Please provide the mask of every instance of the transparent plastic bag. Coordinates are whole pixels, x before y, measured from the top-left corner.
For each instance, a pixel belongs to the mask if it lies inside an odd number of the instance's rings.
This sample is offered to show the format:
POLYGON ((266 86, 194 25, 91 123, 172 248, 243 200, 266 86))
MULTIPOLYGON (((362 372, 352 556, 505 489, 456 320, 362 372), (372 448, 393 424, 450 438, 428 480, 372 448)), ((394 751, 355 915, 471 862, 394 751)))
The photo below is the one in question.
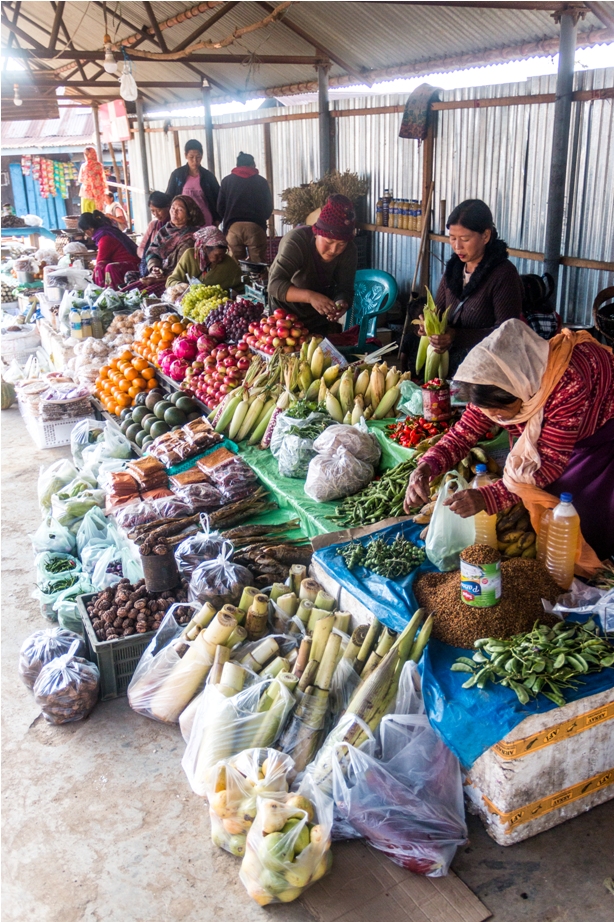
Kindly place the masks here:
POLYGON ((94 592, 94 588, 87 574, 82 572, 77 583, 73 586, 59 593, 53 604, 53 610, 56 614, 57 620, 60 627, 82 636, 85 634, 80 610, 76 600, 82 594, 94 592))
POLYGON ((69 529, 59 523, 52 517, 49 516, 41 524, 35 533, 30 535, 31 542, 35 553, 39 553, 45 551, 51 551, 69 553, 73 553, 76 549, 76 537, 69 529))
MULTIPOLYGON (((72 632, 58 627, 54 627, 43 630, 36 631, 27 638, 22 645, 20 652, 18 669, 20 677, 28 689, 32 690, 42 668, 52 660, 69 652, 73 643, 80 640, 79 636, 72 632)), ((85 644, 81 641, 77 647, 76 654, 80 656, 85 656, 85 644)))
POLYGON ((108 532, 108 521, 102 510, 97 505, 88 511, 84 517, 80 525, 76 536, 77 550, 80 557, 82 556, 84 549, 90 545, 97 545, 109 543, 107 538, 108 532))
POLYGON ((144 652, 138 664, 127 691, 129 705, 134 710, 152 719, 167 723, 176 723, 194 696, 202 690, 213 661, 212 657, 203 642, 202 633, 192 643, 182 638, 184 628, 177 623, 174 613, 179 606, 174 605, 169 608, 156 634, 144 652))
POLYGON ((461 772, 458 761, 431 727, 425 714, 395 715, 383 717, 380 730, 383 757, 379 760, 351 746, 344 746, 345 767, 333 759, 333 794, 337 811, 374 847, 382 851, 397 864, 414 872, 434 877, 445 876, 458 846, 466 843, 467 831, 465 823, 461 772))
POLYGON ((46 468, 41 469, 39 476, 37 485, 39 506, 43 515, 47 514, 51 511, 52 503, 52 496, 57 493, 77 476, 77 471, 73 464, 69 459, 63 458, 46 468))
POLYGON ((207 684, 196 713, 187 747, 182 761, 182 765, 193 791, 200 796, 206 796, 207 786, 211 783, 212 771, 218 762, 231 757, 246 749, 271 747, 282 731, 287 718, 296 702, 284 673, 274 679, 262 679, 246 672, 245 680, 254 682, 235 695, 228 697, 215 685, 207 684))
POLYGON ((331 454, 340 447, 344 448, 358 460, 374 466, 378 464, 381 457, 381 450, 375 436, 359 427, 359 425, 352 426, 338 424, 329 427, 316 439, 313 446, 316 452, 320 454, 331 454))
POLYGON ((299 897, 307 887, 324 876, 332 867, 331 839, 332 819, 332 801, 325 797, 309 776, 305 776, 297 792, 278 799, 258 797, 256 817, 247 835, 245 855, 242 862, 239 876, 249 895, 261 906, 279 902, 290 902, 299 897))
POLYGON ((52 515, 60 523, 76 533, 86 513, 95 506, 104 507, 105 497, 104 491, 94 488, 89 480, 80 475, 52 496, 52 515))
POLYGON ((400 383, 401 399, 397 410, 402 414, 421 417, 423 414, 423 403, 422 388, 411 381, 405 380, 400 383))
POLYGON ((190 601, 197 601, 203 606, 207 601, 218 610, 225 604, 238 605, 243 589, 253 584, 253 576, 248 569, 237 564, 231 563, 230 559, 234 550, 231 542, 225 541, 217 557, 199 564, 193 571, 190 581, 188 597, 190 601))
POLYGON ((260 748, 245 750, 234 757, 219 762, 212 771, 210 783, 206 789, 211 825, 211 836, 214 844, 239 858, 245 854, 246 836, 255 818, 257 810, 257 798, 276 799, 289 793, 289 780, 293 772, 293 760, 273 749, 260 748))
POLYGON ((278 462, 278 469, 281 476, 300 479, 305 479, 310 462, 317 454, 312 437, 302 435, 296 432, 289 433, 291 429, 306 430, 315 422, 326 420, 326 416, 322 413, 314 412, 304 419, 296 419, 286 416, 280 417, 271 441, 271 449, 278 462))
POLYGON ((87 717, 93 709, 97 701, 100 687, 100 674, 96 665, 77 655, 82 643, 81 639, 77 637, 68 652, 43 666, 33 688, 34 697, 42 712, 45 719, 50 723, 57 725, 81 720, 87 717))
POLYGON ((444 505, 445 501, 458 491, 468 489, 469 485, 462 476, 454 470, 445 476, 440 488, 435 507, 429 526, 425 547, 427 556, 431 563, 440 570, 447 571, 460 568, 460 552, 475 542, 475 525, 473 517, 463 518, 444 505))
POLYGON ((79 574, 82 568, 80 561, 75 557, 69 553, 52 551, 46 551, 38 554, 35 560, 37 586, 42 589, 47 586, 51 586, 70 574, 79 574))
POLYGON ((98 558, 91 577, 92 583, 97 591, 116 585, 122 578, 126 578, 133 584, 143 577, 143 570, 139 558, 135 556, 135 552, 128 547, 119 547, 110 544, 98 558))
POLYGON ((306 495, 318 502, 327 502, 352 495, 363 489, 373 480, 374 474, 373 466, 359 460, 343 447, 339 447, 330 454, 319 454, 310 462, 304 489, 306 495))
POLYGON ((187 538, 177 546, 175 553, 175 557, 180 573, 189 578, 197 566, 204 561, 216 558, 220 555, 224 544, 224 539, 218 531, 211 530, 208 517, 203 515, 200 520, 200 526, 202 531, 187 538))
POLYGON ((209 511, 219 508, 224 502, 221 492, 213 484, 204 482, 186 485, 179 488, 175 488, 174 493, 181 501, 185 503, 194 511, 209 511))
POLYGON ((71 451, 74 464, 77 470, 81 470, 85 466, 83 458, 84 449, 97 444, 103 438, 104 430, 104 424, 99 421, 92 418, 86 418, 77 423, 73 428, 71 432, 71 451))
MULTIPOLYGON (((325 420, 327 415, 317 412, 312 412, 304 419, 299 419, 289 416, 284 413, 279 416, 271 439, 270 449, 273 456, 278 459, 289 430, 294 427, 301 429, 306 427, 313 423, 325 420)), ((313 445, 313 440, 309 439, 309 440, 313 445)))

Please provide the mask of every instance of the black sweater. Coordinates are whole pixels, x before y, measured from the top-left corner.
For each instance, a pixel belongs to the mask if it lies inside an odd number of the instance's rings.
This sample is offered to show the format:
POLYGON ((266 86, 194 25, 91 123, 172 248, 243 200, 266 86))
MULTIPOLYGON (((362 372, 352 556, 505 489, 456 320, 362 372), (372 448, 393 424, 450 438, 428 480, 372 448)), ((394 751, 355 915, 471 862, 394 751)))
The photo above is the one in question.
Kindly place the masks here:
POLYGON ((249 222, 254 223, 266 230, 267 226, 267 221, 273 211, 273 204, 269 184, 265 178, 256 174, 247 178, 231 173, 223 179, 217 201, 217 209, 223 221, 223 229, 226 234, 234 222, 249 222))
MULTIPOLYGON (((217 200, 220 187, 214 174, 201 166, 199 169, 200 175, 200 185, 214 223, 220 222, 220 216, 217 209, 217 200)), ((187 164, 173 171, 170 176, 166 194, 172 196, 180 195, 189 176, 189 167, 187 164)))

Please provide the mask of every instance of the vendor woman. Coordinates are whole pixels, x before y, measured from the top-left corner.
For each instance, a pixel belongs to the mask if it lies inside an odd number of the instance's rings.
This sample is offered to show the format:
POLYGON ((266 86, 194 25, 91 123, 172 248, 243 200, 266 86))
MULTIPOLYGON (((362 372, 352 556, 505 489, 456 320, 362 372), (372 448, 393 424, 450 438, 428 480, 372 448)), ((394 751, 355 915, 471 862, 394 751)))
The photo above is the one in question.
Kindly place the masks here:
MULTIPOLYGON (((447 264, 434 300, 441 314, 449 306, 448 328, 445 334, 432 336, 429 342, 437 353, 450 352, 450 375, 453 376, 460 363, 472 348, 507 320, 521 317, 523 289, 520 277, 516 269, 509 260, 507 246, 498 236, 489 207, 481 200, 469 199, 457 206, 448 217, 449 240, 454 252, 447 264)), ((415 325, 419 335, 424 335, 424 327, 415 325)))
POLYGON ((87 238, 91 238, 97 248, 96 263, 93 274, 94 284, 102 287, 106 285, 117 289, 124 286, 126 273, 138 271, 139 263, 136 244, 107 217, 98 210, 81 214, 78 225, 87 238))
POLYGON ((328 334, 341 331, 337 321, 348 309, 354 298, 354 280, 357 264, 357 251, 353 239, 355 232, 355 215, 352 201, 339 193, 329 197, 315 225, 299 227, 286 234, 281 241, 278 254, 270 269, 268 287, 269 300, 272 309, 281 308, 295 314, 313 334, 328 334))
POLYGON ((522 500, 530 513, 532 524, 538 533, 542 513, 557 504, 561 493, 570 491, 578 514, 584 541, 580 563, 587 573, 614 552, 614 357, 610 348, 601 345, 585 331, 575 332, 566 329, 547 342, 520 320, 510 319, 501 325, 470 352, 455 374, 463 398, 469 403, 460 420, 423 456, 410 478, 405 501, 406 512, 430 500, 429 481, 454 467, 495 423, 507 429, 515 442, 506 461, 502 479, 480 488, 459 491, 445 503, 464 519, 483 510, 492 515, 522 500))
POLYGON ((215 225, 199 229, 194 235, 194 247, 186 250, 172 273, 166 280, 166 289, 180 283, 189 282, 190 278, 196 278, 208 285, 218 285, 225 290, 236 289, 243 290, 241 270, 237 262, 228 252, 228 243, 226 237, 215 225))

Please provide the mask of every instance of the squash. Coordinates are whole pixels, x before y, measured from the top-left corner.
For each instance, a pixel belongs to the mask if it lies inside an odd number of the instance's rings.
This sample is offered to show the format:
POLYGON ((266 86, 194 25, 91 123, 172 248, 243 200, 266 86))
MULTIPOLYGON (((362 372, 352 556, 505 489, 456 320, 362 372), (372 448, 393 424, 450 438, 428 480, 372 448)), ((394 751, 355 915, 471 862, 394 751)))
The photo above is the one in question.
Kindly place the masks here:
POLYGON ((16 399, 15 389, 13 385, 1 379, 0 380, 0 409, 3 410, 10 408, 14 403, 16 399))

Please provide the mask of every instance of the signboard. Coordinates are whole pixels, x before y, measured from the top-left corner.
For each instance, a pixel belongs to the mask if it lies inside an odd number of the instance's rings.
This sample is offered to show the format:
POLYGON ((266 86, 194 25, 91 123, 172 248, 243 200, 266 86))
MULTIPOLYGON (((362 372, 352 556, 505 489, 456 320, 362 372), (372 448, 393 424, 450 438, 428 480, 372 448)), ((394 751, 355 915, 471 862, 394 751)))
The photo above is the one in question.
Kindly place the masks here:
POLYGON ((112 143, 131 140, 131 134, 124 101, 120 99, 99 106, 99 119, 102 141, 106 143, 112 143))

